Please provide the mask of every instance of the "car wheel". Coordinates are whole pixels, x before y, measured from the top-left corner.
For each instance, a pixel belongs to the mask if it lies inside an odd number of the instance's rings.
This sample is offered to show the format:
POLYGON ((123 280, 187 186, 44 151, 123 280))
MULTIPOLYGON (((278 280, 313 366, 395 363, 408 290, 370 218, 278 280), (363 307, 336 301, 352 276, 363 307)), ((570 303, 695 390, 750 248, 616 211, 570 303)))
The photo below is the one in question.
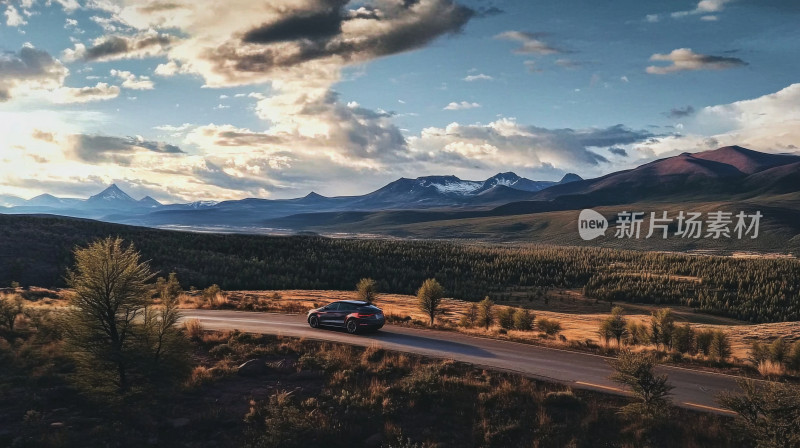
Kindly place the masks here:
POLYGON ((313 328, 318 328, 319 326, 319 320, 318 316, 314 315, 312 315, 309 319, 309 325, 313 328))
POLYGON ((346 329, 348 333, 352 334, 356 334, 358 330, 358 326, 357 322, 353 319, 347 321, 346 325, 346 329))

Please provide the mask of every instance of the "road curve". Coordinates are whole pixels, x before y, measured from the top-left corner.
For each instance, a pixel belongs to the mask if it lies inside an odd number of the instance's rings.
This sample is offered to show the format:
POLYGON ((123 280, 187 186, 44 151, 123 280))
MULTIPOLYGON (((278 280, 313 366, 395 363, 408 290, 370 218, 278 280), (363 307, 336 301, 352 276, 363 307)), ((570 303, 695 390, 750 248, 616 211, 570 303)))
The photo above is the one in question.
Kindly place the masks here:
MULTIPOLYGON (((575 388, 588 389, 620 394, 628 393, 607 378, 612 372, 605 357, 591 354, 543 347, 526 344, 470 336, 454 332, 408 328, 389 325, 376 333, 361 335, 353 335, 333 329, 314 329, 309 327, 303 315, 291 315, 221 310, 182 310, 183 319, 198 319, 206 329, 219 330, 238 330, 247 332, 309 338, 365 346, 376 344, 382 348, 440 358, 452 359, 488 368, 514 372, 531 377, 565 384, 575 388)), ((670 383, 675 387, 672 398, 677 405, 697 410, 724 413, 730 412, 719 408, 715 400, 717 394, 726 390, 736 390, 736 376, 712 373, 667 366, 660 366, 657 371, 668 374, 670 383)))

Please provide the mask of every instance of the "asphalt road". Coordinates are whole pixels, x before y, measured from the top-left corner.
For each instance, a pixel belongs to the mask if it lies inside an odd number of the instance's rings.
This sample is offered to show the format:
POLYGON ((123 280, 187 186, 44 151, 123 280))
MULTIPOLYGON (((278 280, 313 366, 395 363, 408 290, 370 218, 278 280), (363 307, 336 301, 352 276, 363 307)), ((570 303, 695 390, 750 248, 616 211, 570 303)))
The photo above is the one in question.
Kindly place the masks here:
MULTIPOLYGON (((215 310, 183 310, 184 319, 198 319, 206 329, 219 330, 238 330, 247 332, 288 336, 339 342, 363 346, 378 345, 382 348, 440 358, 452 359, 488 368, 514 372, 531 377, 565 384, 574 388, 589 389, 619 394, 628 394, 617 384, 607 379, 612 372, 604 356, 535 346, 526 344, 475 337, 453 332, 408 328, 388 325, 376 333, 353 335, 334 329, 314 329, 309 327, 303 315, 293 315, 215 310)), ((715 397, 720 391, 737 389, 734 376, 719 374, 666 366, 660 366, 657 371, 669 374, 669 382, 675 387, 672 398, 676 405, 713 412, 729 412, 718 408, 715 397)))

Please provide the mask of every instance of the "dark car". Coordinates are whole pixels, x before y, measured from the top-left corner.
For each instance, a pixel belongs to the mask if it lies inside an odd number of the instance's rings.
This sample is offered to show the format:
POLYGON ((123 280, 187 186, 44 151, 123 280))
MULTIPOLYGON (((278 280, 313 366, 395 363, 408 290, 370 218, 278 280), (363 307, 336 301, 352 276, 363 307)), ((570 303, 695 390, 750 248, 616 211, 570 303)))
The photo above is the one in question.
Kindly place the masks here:
POLYGON ((323 327, 338 327, 345 328, 349 333, 354 334, 366 330, 374 331, 380 329, 385 323, 385 319, 381 309, 368 302, 345 300, 335 302, 320 308, 309 311, 307 319, 310 326, 314 328, 323 327))

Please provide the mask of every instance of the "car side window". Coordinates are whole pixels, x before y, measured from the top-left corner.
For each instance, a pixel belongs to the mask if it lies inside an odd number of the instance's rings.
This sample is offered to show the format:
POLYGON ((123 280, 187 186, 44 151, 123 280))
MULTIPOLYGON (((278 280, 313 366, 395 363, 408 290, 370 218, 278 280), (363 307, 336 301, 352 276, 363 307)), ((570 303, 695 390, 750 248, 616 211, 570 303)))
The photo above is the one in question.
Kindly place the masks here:
POLYGON ((339 310, 340 303, 333 303, 325 307, 326 311, 335 311, 339 310))
POLYGON ((358 306, 353 304, 349 304, 345 303, 346 304, 342 304, 342 310, 351 311, 356 311, 358 308, 358 306))

